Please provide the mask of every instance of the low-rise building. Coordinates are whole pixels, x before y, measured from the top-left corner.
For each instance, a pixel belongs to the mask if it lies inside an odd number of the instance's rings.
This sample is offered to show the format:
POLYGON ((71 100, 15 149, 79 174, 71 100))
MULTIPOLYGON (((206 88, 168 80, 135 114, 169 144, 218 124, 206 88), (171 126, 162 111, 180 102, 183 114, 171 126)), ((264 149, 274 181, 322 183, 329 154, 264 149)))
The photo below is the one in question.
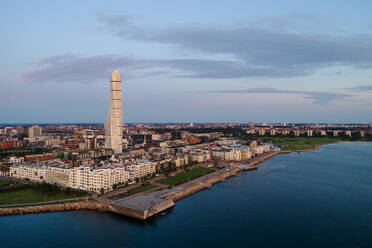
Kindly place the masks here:
POLYGON ((56 184, 62 187, 68 187, 81 190, 99 192, 102 190, 111 190, 114 184, 127 182, 131 179, 139 178, 150 175, 155 172, 155 162, 141 161, 136 163, 127 165, 121 165, 89 166, 83 166, 72 168, 65 164, 61 163, 48 164, 34 163, 24 163, 12 165, 9 170, 9 176, 15 178, 28 180, 39 183, 45 182, 51 184, 56 184))
POLYGON ((313 130, 307 130, 306 132, 308 137, 312 137, 313 135, 313 130))

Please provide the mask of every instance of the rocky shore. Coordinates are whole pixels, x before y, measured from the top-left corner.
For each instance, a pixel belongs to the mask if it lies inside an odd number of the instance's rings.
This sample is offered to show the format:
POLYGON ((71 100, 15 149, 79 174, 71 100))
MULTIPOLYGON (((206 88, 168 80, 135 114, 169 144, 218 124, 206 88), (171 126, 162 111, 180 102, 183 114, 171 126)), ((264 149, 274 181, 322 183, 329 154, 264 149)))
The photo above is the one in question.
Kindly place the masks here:
POLYGON ((235 168, 231 170, 219 175, 215 177, 213 177, 204 181, 185 188, 172 194, 167 196, 167 198, 176 201, 180 200, 184 198, 200 191, 211 187, 212 185, 223 181, 228 178, 232 176, 236 176, 243 169, 237 168, 235 168))
MULTIPOLYGON (((168 197, 166 198, 176 201, 180 200, 198 192, 205 189, 209 188, 213 185, 217 183, 225 181, 226 179, 230 177, 235 176, 242 171, 244 170, 240 168, 233 168, 218 175, 210 178, 208 176, 206 179, 185 188, 172 194, 166 196, 168 197)), ((282 152, 278 151, 267 155, 265 155, 249 163, 249 166, 254 166, 270 158, 282 153, 288 153, 286 152, 282 152)), ((179 186, 182 187, 182 185, 179 186)))
POLYGON ((93 200, 86 201, 72 202, 60 204, 47 205, 33 206, 20 207, 10 208, 0 208, 0 216, 11 215, 18 215, 35 213, 54 212, 66 211, 77 210, 94 210, 104 212, 110 211, 109 206, 103 203, 93 200))

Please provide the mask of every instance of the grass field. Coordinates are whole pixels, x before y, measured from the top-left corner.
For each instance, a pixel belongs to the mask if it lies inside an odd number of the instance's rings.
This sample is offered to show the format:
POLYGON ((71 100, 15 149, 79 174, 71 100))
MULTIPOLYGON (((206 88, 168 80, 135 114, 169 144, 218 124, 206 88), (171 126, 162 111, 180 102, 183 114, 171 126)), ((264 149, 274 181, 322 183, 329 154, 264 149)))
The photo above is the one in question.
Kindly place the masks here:
POLYGON ((312 149, 318 146, 341 141, 345 141, 343 139, 339 138, 325 137, 327 138, 321 137, 263 137, 258 139, 263 142, 270 142, 274 144, 277 144, 281 149, 286 150, 299 150, 312 149))
POLYGON ((0 180, 0 185, 10 184, 9 183, 11 182, 7 180, 0 180))
POLYGON ((131 189, 126 192, 116 195, 109 197, 109 199, 113 200, 117 200, 128 196, 143 192, 153 189, 157 188, 158 186, 150 184, 145 184, 147 185, 144 185, 131 189))
MULTIPOLYGON (((87 194, 82 192, 78 192, 72 191, 47 188, 40 186, 25 185, 18 183, 8 188, 6 192, 0 192, 0 205, 14 204, 31 203, 67 199, 86 196, 87 194)), ((5 181, 0 180, 0 184, 5 181)))
POLYGON ((185 172, 182 172, 172 177, 158 180, 155 182, 162 184, 170 185, 171 186, 175 186, 186 182, 202 176, 212 172, 216 170, 208 168, 202 167, 197 167, 185 172))
POLYGON ((157 188, 158 186, 150 184, 146 184, 148 185, 144 185, 128 190, 129 195, 131 195, 139 193, 152 189, 157 188))

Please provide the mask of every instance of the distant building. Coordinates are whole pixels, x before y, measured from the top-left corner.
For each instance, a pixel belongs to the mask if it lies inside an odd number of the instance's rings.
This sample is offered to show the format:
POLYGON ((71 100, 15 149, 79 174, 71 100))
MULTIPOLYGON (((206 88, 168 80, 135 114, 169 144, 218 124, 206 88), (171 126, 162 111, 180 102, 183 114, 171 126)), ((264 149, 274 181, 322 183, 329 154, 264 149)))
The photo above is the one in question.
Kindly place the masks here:
POLYGON ((293 132, 295 136, 300 136, 300 131, 298 130, 294 130, 293 132))
POLYGON ((351 137, 352 135, 352 134, 351 130, 346 130, 345 133, 346 136, 351 137))
POLYGON ((312 137, 313 135, 313 130, 307 130, 307 136, 312 137))
POLYGON ((251 122, 249 123, 250 129, 254 129, 255 126, 254 122, 251 122))
POLYGON ((260 129, 259 131, 259 135, 262 136, 264 136, 266 134, 266 130, 264 129, 260 129))
POLYGON ((360 130, 360 136, 363 137, 365 136, 365 134, 363 130, 360 130))
POLYGON ((282 130, 282 132, 281 132, 283 136, 287 136, 289 134, 289 130, 282 130))
POLYGON ((342 131, 338 130, 334 130, 333 133, 334 138, 335 137, 339 136, 339 133, 342 131))
POLYGON ((42 136, 42 128, 38 126, 31 126, 28 130, 28 137, 31 138, 38 137, 42 136))

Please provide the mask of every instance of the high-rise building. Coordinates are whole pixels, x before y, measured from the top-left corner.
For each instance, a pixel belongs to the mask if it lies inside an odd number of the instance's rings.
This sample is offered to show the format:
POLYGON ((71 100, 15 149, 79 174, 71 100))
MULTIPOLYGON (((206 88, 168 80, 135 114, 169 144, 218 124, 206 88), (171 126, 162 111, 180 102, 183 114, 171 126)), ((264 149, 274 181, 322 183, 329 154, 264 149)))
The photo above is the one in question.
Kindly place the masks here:
POLYGON ((28 137, 31 138, 42 136, 42 128, 38 126, 31 126, 28 130, 28 137))
POLYGON ((122 85, 121 76, 119 72, 116 70, 111 73, 110 90, 110 104, 109 108, 108 119, 105 123, 105 130, 106 134, 105 143, 105 147, 111 149, 116 153, 122 153, 122 133, 123 117, 122 94, 122 85))
POLYGON ((251 121, 249 124, 250 128, 250 129, 254 129, 255 125, 255 123, 251 121))

